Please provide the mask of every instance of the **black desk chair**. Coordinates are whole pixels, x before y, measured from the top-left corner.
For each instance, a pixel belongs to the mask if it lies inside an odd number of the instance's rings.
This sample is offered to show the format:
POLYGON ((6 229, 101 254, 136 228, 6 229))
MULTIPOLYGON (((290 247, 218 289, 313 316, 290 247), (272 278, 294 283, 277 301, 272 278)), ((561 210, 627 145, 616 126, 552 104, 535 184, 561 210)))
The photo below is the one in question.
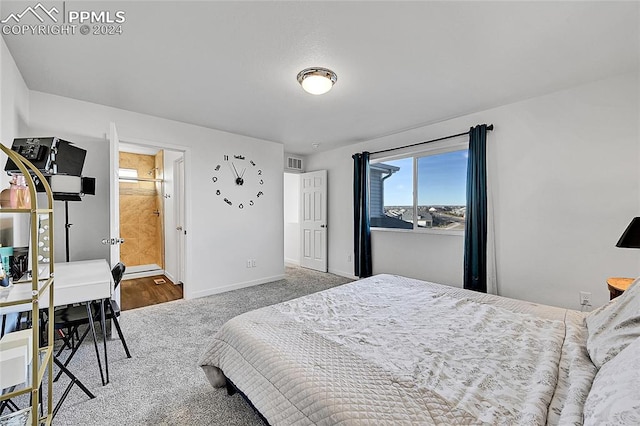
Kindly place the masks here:
MULTIPOLYGON (((111 298, 92 302, 86 305, 70 306, 55 311, 54 327, 57 332, 63 339, 63 344, 56 354, 58 357, 66 347, 72 350, 63 364, 66 367, 69 363, 90 331, 93 331, 94 343, 103 384, 109 383, 108 365, 106 353, 106 341, 104 342, 105 346, 105 359, 106 383, 102 374, 102 370, 94 326, 94 322, 99 321, 104 328, 102 321, 101 314, 104 311, 106 320, 112 320, 125 351, 127 358, 132 358, 117 318, 120 316, 120 309, 116 301, 111 298), (78 330, 81 325, 90 325, 78 339, 78 330), (66 335, 63 330, 67 331, 66 335), (92 317, 92 321, 88 320, 92 317)), ((114 290, 117 288, 121 281, 126 268, 124 264, 120 262, 111 270, 114 283, 114 290)), ((54 380, 57 380, 61 374, 60 371, 54 380)), ((106 334, 103 327, 103 334, 106 334)))

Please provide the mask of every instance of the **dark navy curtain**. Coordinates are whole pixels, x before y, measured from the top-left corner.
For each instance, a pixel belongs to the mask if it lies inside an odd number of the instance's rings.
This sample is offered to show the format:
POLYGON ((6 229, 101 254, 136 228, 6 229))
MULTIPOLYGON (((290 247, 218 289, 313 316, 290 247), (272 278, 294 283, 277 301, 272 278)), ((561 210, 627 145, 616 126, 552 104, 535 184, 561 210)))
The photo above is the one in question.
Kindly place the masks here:
POLYGON ((368 277, 372 275, 371 237, 370 230, 369 203, 369 152, 352 155, 354 162, 353 192, 354 202, 354 253, 355 257, 354 274, 359 277, 368 277))
POLYGON ((487 293, 487 209, 486 146, 487 125, 483 124, 470 128, 468 167, 467 174, 467 196, 465 242, 464 247, 464 288, 487 293))

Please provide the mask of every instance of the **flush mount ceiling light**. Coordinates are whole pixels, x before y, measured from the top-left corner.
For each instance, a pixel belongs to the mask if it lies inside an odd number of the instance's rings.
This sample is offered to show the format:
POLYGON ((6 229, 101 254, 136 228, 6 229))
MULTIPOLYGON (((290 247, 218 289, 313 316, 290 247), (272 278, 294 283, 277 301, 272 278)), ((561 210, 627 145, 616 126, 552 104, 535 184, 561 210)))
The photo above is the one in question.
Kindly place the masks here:
POLYGON ((305 91, 311 94, 318 95, 323 94, 329 91, 337 81, 337 75, 332 71, 325 68, 314 67, 302 70, 297 76, 297 80, 305 91))

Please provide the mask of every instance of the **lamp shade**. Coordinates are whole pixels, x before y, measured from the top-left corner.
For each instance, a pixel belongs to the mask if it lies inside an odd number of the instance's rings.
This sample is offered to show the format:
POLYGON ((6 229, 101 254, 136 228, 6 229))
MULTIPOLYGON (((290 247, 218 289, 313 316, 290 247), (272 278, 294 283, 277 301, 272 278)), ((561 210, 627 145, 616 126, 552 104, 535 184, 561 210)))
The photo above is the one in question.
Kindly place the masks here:
POLYGON ((311 94, 317 94, 315 95, 323 94, 327 92, 331 89, 333 85, 332 81, 328 78, 322 75, 310 75, 305 77, 301 84, 304 90, 311 94))
POLYGON ((627 227, 617 243, 615 247, 628 248, 640 248, 640 217, 635 217, 627 227))

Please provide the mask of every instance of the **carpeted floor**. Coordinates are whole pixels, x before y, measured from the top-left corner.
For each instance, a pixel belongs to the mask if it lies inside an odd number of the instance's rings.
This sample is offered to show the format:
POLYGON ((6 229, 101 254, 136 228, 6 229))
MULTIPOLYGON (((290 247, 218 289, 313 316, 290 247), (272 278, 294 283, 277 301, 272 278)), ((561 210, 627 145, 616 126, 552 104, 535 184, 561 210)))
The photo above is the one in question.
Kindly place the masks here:
MULTIPOLYGON (((55 425, 263 425, 262 421, 239 395, 227 396, 225 389, 215 389, 210 386, 197 363, 210 338, 224 322, 241 313, 322 290, 351 281, 346 278, 299 268, 286 267, 286 279, 266 284, 193 300, 180 300, 123 312, 120 322, 132 355, 128 360, 114 330, 114 339, 108 341, 110 383, 102 387, 92 341, 89 337, 68 366, 97 397, 90 401, 78 387, 74 387, 54 420, 55 425)), ((59 398, 68 382, 63 376, 54 386, 54 401, 59 398)))

